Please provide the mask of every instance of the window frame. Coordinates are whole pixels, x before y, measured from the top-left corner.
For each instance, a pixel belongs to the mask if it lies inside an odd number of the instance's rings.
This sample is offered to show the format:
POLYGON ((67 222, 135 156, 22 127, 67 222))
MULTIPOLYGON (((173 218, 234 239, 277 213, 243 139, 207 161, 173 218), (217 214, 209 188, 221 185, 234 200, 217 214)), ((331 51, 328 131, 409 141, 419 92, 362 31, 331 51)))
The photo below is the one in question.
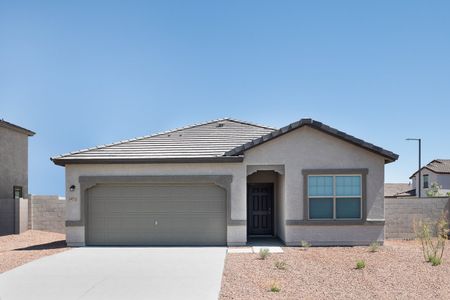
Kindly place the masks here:
MULTIPOLYGON (((367 219, 366 206, 367 208, 367 179, 368 169, 302 169, 303 179, 303 222, 314 224, 321 224, 325 225, 334 224, 347 224, 352 225, 365 223, 367 219), (360 218, 335 218, 336 214, 335 176, 341 176, 359 175, 361 179, 361 206, 360 204, 361 213, 360 218), (309 219, 309 204, 308 181, 309 176, 333 176, 333 196, 327 197, 322 196, 318 198, 333 198, 333 219, 309 219)), ((353 198, 350 196, 337 196, 341 198, 353 198)))
POLYGON ((333 194, 329 196, 322 195, 320 196, 310 196, 307 191, 308 210, 307 219, 312 221, 321 220, 331 220, 335 221, 342 220, 353 220, 357 221, 362 220, 363 213, 362 212, 362 203, 363 199, 362 194, 362 174, 308 174, 307 177, 307 184, 306 188, 309 189, 309 181, 310 177, 319 177, 317 176, 332 177, 333 179, 333 194), (358 176, 360 179, 360 194, 357 196, 340 196, 336 195, 336 177, 340 177, 339 176, 343 177, 348 176, 358 176), (332 198, 333 210, 333 218, 311 218, 309 208, 310 204, 310 200, 315 198, 318 199, 328 198, 332 198), (360 203, 360 211, 359 218, 337 218, 336 212, 337 204, 337 199, 347 199, 349 198, 359 199, 360 203))
POLYGON ((423 182, 422 184, 424 189, 429 188, 429 174, 423 174, 422 177, 422 182, 423 182), (426 182, 426 187, 425 185, 426 182), (426 181, 425 179, 426 177, 426 181))
POLYGON ((13 199, 19 199, 17 198, 16 197, 16 189, 20 189, 20 194, 22 195, 18 198, 23 198, 23 186, 14 185, 13 188, 13 199))

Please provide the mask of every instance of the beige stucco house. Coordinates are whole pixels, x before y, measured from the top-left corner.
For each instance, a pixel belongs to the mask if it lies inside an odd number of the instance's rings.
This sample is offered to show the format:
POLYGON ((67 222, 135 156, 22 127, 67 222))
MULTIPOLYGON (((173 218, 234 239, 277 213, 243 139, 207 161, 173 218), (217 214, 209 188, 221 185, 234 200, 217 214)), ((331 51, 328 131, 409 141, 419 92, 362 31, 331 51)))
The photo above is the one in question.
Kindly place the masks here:
MULTIPOLYGON (((430 189, 434 183, 438 186, 438 190, 436 196, 446 196, 450 191, 450 159, 434 159, 429 163, 425 166, 421 168, 421 197, 427 197, 430 189)), ((415 195, 418 195, 419 191, 418 184, 418 180, 419 172, 417 171, 410 176, 412 180, 412 187, 415 192, 415 195)))
POLYGON ((397 159, 398 155, 361 140, 311 119, 304 119, 279 129, 226 118, 67 154, 52 158, 53 162, 66 168, 67 219, 66 223, 67 243, 72 246, 93 245, 244 245, 250 237, 277 237, 288 245, 298 245, 302 239, 316 245, 361 245, 384 240, 384 165, 397 159))

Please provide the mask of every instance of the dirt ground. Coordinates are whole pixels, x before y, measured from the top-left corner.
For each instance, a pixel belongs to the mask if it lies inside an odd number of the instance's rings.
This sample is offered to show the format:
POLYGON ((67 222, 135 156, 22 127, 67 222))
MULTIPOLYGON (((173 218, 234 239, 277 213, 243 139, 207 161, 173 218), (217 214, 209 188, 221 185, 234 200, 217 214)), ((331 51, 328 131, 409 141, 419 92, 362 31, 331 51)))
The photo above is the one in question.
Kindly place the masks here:
POLYGON ((65 251, 68 249, 65 242, 65 234, 40 231, 30 230, 18 235, 14 235, 0 236, 0 273, 7 271, 24 264, 42 257, 65 251))
POLYGON ((283 254, 272 254, 265 260, 261 260, 257 254, 227 254, 220 299, 450 299, 450 241, 447 242, 442 265, 434 266, 424 261, 420 244, 416 241, 388 241, 374 253, 369 252, 367 247, 314 247, 306 249, 294 247, 285 247, 283 254), (356 269, 356 261, 363 259, 367 266, 361 270, 356 269), (278 261, 286 262, 286 270, 277 269, 274 264, 278 261), (270 291, 272 285, 279 287, 279 292, 270 291))

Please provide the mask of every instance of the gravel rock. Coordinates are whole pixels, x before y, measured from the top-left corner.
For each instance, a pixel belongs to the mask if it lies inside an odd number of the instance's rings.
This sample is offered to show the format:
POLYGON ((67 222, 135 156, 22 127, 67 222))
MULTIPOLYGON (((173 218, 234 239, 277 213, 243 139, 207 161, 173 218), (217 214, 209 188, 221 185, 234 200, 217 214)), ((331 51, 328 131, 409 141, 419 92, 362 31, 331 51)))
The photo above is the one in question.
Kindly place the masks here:
POLYGON ((272 254, 265 260, 259 260, 257 254, 227 254, 220 298, 225 299, 450 299, 450 241, 447 242, 442 265, 434 267, 424 261, 420 244, 416 241, 386 241, 384 246, 374 253, 369 252, 367 247, 314 247, 307 249, 292 247, 283 248, 285 252, 281 254, 272 254), (275 268, 275 261, 283 261, 287 263, 286 271, 275 268), (363 259, 367 266, 361 270, 356 269, 356 261, 363 259), (282 289, 278 292, 271 292, 270 287, 274 282, 282 289))
POLYGON ((0 236, 0 273, 7 271, 31 261, 35 260, 41 257, 50 255, 64 251, 68 249, 65 242, 65 234, 56 233, 32 230, 30 230, 18 235, 14 235, 0 236))

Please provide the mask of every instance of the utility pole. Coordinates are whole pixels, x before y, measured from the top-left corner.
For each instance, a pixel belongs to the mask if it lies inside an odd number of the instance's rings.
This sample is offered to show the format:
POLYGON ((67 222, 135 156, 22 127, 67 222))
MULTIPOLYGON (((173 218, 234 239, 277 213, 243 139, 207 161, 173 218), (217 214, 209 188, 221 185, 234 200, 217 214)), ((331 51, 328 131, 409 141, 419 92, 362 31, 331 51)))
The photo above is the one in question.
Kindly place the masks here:
POLYGON ((418 178, 418 197, 421 198, 421 138, 408 138, 405 140, 412 141, 418 141, 418 178))

